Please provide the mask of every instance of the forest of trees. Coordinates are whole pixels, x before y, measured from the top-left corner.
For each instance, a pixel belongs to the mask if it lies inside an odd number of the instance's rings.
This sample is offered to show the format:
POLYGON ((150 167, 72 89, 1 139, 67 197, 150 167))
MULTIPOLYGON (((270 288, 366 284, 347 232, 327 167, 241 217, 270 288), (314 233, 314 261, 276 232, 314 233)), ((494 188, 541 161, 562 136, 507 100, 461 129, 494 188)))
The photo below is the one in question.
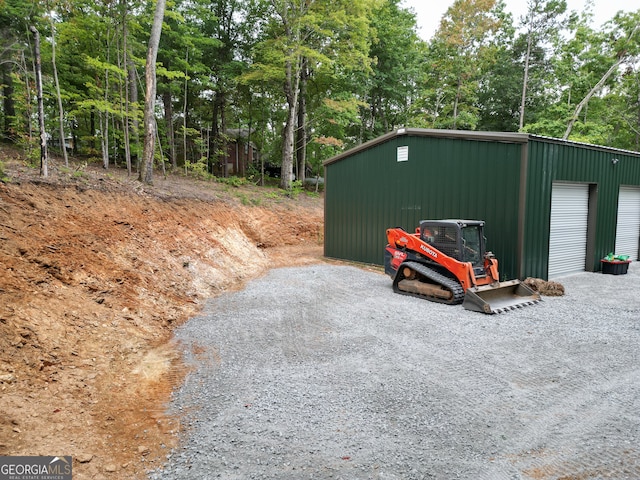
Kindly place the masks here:
MULTIPOLYGON (((456 0, 444 15, 434 36, 427 42, 418 36, 415 14, 398 0, 165 0, 156 1, 152 0, 0 0, 1 136, 39 157, 41 119, 49 147, 67 158, 66 146, 74 154, 101 162, 106 169, 115 164, 139 175, 146 144, 145 93, 153 96, 147 103, 152 126, 152 167, 225 175, 220 169, 232 131, 244 131, 258 154, 257 173, 265 162, 280 168, 280 187, 290 188, 293 180, 321 172, 322 161, 342 151, 400 127, 523 132, 640 151, 640 11, 613 13, 609 22, 595 27, 591 12, 568 12, 565 0, 527 0, 528 15, 514 20, 501 0, 456 0), (161 9, 163 23, 156 57, 148 55, 154 18, 161 9), (152 74, 156 88, 147 88, 152 74)), ((151 182, 151 176, 140 175, 141 180, 151 182)))

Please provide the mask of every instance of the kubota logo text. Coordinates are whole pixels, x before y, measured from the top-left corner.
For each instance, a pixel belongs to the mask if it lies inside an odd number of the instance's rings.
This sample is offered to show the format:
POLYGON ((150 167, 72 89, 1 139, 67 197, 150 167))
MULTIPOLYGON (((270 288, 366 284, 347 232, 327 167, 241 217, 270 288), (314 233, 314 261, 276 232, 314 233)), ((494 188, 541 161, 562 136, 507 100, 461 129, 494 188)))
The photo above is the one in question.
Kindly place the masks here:
POLYGON ((423 245, 420 245, 420 249, 427 253, 429 255, 435 258, 438 258, 438 256, 436 252, 423 245))

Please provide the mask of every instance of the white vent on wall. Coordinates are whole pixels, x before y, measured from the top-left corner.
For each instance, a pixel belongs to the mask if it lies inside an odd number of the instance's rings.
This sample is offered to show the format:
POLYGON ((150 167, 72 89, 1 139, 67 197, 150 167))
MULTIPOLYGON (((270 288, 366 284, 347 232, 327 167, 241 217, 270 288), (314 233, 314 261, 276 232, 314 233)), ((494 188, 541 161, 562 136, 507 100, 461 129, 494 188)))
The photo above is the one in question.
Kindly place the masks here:
POLYGON ((397 147, 397 162, 403 162, 408 161, 409 157, 409 147, 407 146, 401 146, 397 147))

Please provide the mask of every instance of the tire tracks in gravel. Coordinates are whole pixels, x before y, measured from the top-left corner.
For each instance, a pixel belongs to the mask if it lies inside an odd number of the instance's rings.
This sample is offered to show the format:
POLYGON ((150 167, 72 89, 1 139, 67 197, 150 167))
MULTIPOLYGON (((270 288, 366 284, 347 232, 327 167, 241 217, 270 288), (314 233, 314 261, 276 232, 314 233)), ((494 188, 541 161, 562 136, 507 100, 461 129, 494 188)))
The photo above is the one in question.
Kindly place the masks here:
POLYGON ((596 281, 605 294, 619 291, 620 285, 640 287, 636 270, 626 279, 607 279, 588 273, 566 282, 572 289, 567 296, 503 315, 491 316, 391 293, 389 278, 350 266, 316 266, 276 270, 249 284, 245 290, 212 301, 207 311, 177 332, 187 351, 194 342, 217 354, 215 366, 199 362, 181 390, 174 395, 173 409, 186 411, 192 430, 185 436, 182 449, 171 453, 163 470, 150 474, 152 479, 211 478, 274 478, 511 479, 640 479, 639 429, 640 419, 638 352, 640 310, 634 299, 617 305, 594 301, 584 283, 596 281))

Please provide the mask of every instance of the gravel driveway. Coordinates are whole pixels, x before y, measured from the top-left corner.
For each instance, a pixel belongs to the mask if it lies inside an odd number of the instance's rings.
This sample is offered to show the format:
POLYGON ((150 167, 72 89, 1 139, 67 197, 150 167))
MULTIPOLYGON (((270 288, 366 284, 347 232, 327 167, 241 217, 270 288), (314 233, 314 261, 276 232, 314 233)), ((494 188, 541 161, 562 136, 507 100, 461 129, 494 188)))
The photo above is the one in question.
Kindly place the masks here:
POLYGON ((184 346, 186 361, 195 365, 168 408, 181 415, 188 428, 181 446, 168 454, 166 466, 149 474, 151 479, 464 479, 640 479, 640 265, 633 263, 627 275, 578 274, 561 280, 568 294, 559 298, 547 297, 538 305, 499 315, 486 315, 392 293, 389 276, 353 267, 322 264, 308 267, 277 269, 248 285, 244 290, 211 300, 202 316, 190 320, 175 334, 184 346))

